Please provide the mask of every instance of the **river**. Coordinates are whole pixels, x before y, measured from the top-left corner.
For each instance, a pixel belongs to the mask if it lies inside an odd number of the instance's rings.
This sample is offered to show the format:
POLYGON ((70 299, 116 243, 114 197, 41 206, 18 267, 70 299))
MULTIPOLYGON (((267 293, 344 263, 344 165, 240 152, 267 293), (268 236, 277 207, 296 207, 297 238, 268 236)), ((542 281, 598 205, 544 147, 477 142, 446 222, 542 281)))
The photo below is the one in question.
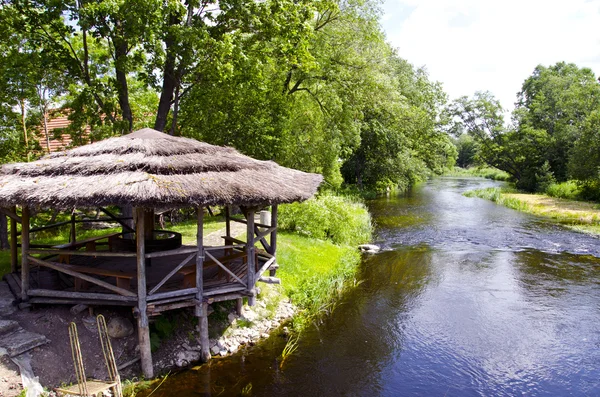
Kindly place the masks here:
POLYGON ((282 364, 279 357, 286 340, 275 334, 257 348, 172 376, 152 396, 225 396, 229 395, 290 396, 600 396, 600 240, 573 232, 538 218, 499 206, 481 199, 463 197, 463 191, 498 185, 494 182, 476 178, 440 178, 420 185, 406 194, 378 199, 368 203, 376 224, 376 240, 384 250, 378 254, 365 256, 357 278, 362 282, 345 295, 333 315, 302 338, 296 352, 282 364))

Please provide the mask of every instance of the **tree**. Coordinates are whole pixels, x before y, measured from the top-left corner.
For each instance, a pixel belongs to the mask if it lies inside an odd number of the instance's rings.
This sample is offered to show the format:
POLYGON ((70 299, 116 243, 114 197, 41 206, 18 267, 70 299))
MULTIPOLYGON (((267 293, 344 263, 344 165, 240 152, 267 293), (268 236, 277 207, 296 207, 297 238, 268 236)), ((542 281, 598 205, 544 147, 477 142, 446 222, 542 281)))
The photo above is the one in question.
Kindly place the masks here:
POLYGON ((518 129, 532 129, 545 131, 548 135, 547 145, 540 150, 546 151, 544 155, 550 166, 551 171, 558 181, 565 181, 568 177, 568 167, 570 152, 581 136, 591 113, 600 109, 600 86, 593 72, 588 68, 580 68, 574 64, 560 62, 555 65, 547 67, 540 65, 536 67, 532 75, 526 79, 519 94, 514 118, 518 129))

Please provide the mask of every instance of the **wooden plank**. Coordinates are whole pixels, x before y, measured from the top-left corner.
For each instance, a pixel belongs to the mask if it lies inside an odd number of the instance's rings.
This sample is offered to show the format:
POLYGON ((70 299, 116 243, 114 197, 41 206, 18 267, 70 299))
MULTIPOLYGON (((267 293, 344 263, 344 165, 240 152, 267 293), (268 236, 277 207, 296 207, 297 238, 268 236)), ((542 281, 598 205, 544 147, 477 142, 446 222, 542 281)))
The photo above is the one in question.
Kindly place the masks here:
POLYGON ((187 254, 193 253, 197 253, 198 251, 197 247, 195 246, 182 246, 182 247, 172 250, 162 251, 150 253, 145 255, 146 258, 154 258, 171 256, 187 254))
POLYGON ((158 300, 166 298, 170 298, 189 295, 195 295, 197 292, 197 288, 186 288, 188 289, 183 289, 179 290, 160 293, 156 293, 151 296, 148 296, 148 300, 149 302, 158 300))
POLYGON ((204 295, 205 297, 234 292, 242 291, 246 292, 247 291, 246 287, 243 287, 238 284, 232 286, 225 287, 221 287, 214 289, 209 290, 205 290, 204 295))
POLYGON ((77 299, 69 298, 58 298, 36 297, 31 297, 29 303, 36 304, 34 303, 47 304, 63 304, 72 305, 83 304, 93 306, 107 305, 108 306, 135 306, 135 302, 116 301, 110 300, 92 300, 76 298, 77 299))
POLYGON ((143 375, 148 379, 153 378, 153 369, 150 340, 149 325, 147 311, 146 277, 145 240, 145 217, 144 210, 138 207, 135 212, 136 216, 136 242, 137 264, 138 303, 138 337, 140 349, 141 363, 143 375))
POLYGON ((9 273, 4 276, 4 278, 8 284, 11 291, 15 297, 16 298, 20 298, 21 294, 21 283, 19 278, 18 277, 17 273, 9 273))
POLYGON ((149 315, 158 315, 163 312, 171 310, 174 310, 182 308, 196 306, 197 304, 195 299, 191 300, 183 301, 173 303, 157 305, 158 306, 151 305, 148 307, 148 311, 149 315))
POLYGON ((25 206, 22 209, 22 225, 21 248, 21 297, 22 301, 28 301, 29 279, 30 274, 29 259, 28 255, 29 253, 29 247, 30 237, 29 233, 30 225, 30 212, 29 207, 25 206))
POLYGON ((80 248, 84 246, 88 243, 90 242, 94 242, 123 234, 119 232, 116 233, 113 233, 101 236, 93 237, 87 239, 81 240, 79 240, 75 242, 71 242, 63 244, 57 245, 52 246, 53 248, 61 250, 61 249, 74 248, 80 248))
POLYGON ((70 238, 70 240, 71 244, 72 243, 76 242, 76 219, 74 213, 71 216, 70 238))
MULTIPOLYGON (((275 257, 276 255, 277 246, 278 212, 278 207, 275 203, 272 207, 271 221, 271 225, 275 227, 275 230, 271 233, 270 242, 270 249, 269 253, 275 257)), ((270 271, 270 276, 272 277, 276 276, 277 269, 272 267, 268 270, 270 271)))
POLYGON ((43 289, 30 289, 29 295, 32 296, 42 297, 63 298, 85 299, 94 300, 101 300, 120 301, 135 302, 136 298, 131 296, 127 297, 119 295, 113 294, 91 293, 82 292, 60 291, 51 290, 43 289))
POLYGON ((34 254, 51 255, 68 255, 75 256, 98 257, 118 257, 127 258, 136 257, 136 253, 128 252, 119 252, 97 251, 82 251, 68 250, 46 249, 30 249, 29 252, 34 254))
POLYGON ((118 287, 95 278, 69 269, 64 266, 71 266, 54 262, 45 261, 29 256, 28 257, 29 261, 30 261, 41 266, 47 267, 72 276, 82 280, 90 282, 117 293, 124 296, 136 296, 136 294, 128 290, 118 287))
MULTIPOLYGON (((18 269, 18 246, 17 221, 11 218, 10 222, 11 228, 11 272, 16 273, 18 269)), ((16 215, 16 207, 13 207, 13 211, 16 215)))
POLYGON ((192 253, 170 272, 148 293, 148 296, 152 295, 159 289, 175 274, 198 254, 192 253))

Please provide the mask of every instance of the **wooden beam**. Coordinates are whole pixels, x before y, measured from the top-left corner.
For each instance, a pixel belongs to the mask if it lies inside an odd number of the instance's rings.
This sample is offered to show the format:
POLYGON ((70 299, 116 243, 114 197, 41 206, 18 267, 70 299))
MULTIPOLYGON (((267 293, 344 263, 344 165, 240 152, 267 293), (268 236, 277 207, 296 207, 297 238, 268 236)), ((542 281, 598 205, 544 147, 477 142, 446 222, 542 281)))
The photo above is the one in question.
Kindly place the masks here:
POLYGON ((16 212, 16 207, 12 207, 11 210, 1 207, 0 208, 0 214, 2 214, 19 223, 23 222, 16 212))
POLYGON ((208 302, 201 302, 201 315, 199 321, 200 340, 201 346, 201 357, 200 357, 203 362, 208 362, 211 357, 209 346, 208 318, 208 302))
POLYGON ((188 288, 184 289, 159 293, 156 293, 150 296, 148 296, 147 301, 150 302, 170 298, 186 296, 191 295, 195 296, 197 292, 197 288, 188 288))
POLYGON ((153 367, 151 351, 150 336, 147 309, 146 283, 145 233, 145 214, 143 209, 138 207, 135 212, 136 222, 136 238, 137 268, 138 300, 138 335, 140 350, 142 372, 146 379, 153 379, 153 367))
MULTIPOLYGON (((16 274, 18 267, 18 236, 17 225, 18 221, 12 218, 10 219, 11 232, 11 272, 16 274)), ((12 207, 12 212, 16 214, 16 207, 12 207)))
POLYGON ((113 220, 118 223, 124 228, 128 230, 130 232, 135 232, 135 230, 128 224, 123 221, 123 219, 125 219, 129 220, 131 218, 119 218, 104 208, 100 207, 97 208, 108 216, 113 220))
POLYGON ((257 281, 269 284, 281 284, 281 280, 279 278, 273 277, 259 277, 257 281))
POLYGON ((77 278, 100 286, 121 295, 126 296, 134 297, 137 295, 135 293, 126 289, 115 286, 111 284, 98 279, 79 272, 75 271, 63 264, 55 262, 41 260, 31 256, 28 256, 29 261, 41 266, 47 267, 52 269, 72 276, 77 278))
POLYGON ((149 296, 155 293, 161 287, 175 274, 192 259, 197 255, 197 253, 193 253, 186 258, 168 274, 148 293, 148 297, 149 296))
POLYGON ((175 249, 171 250, 154 252, 146 254, 146 258, 152 258, 172 256, 186 254, 197 253, 197 247, 193 246, 182 246, 182 247, 175 249))
POLYGON ((134 302, 137 300, 135 296, 124 296, 113 294, 91 293, 81 292, 63 291, 59 291, 43 289, 30 289, 29 294, 31 296, 58 298, 70 298, 81 299, 96 300, 119 301, 134 302))
POLYGON ((255 281, 255 249, 253 241, 254 229, 254 208, 250 208, 246 210, 247 228, 247 242, 246 246, 247 262, 247 289, 249 297, 248 300, 248 306, 254 306, 256 300, 254 287, 255 281))
POLYGON ((264 272, 271 267, 271 265, 275 262, 276 258, 274 257, 272 257, 261 267, 257 273, 257 277, 261 277, 264 272))
POLYGON ((30 222, 30 212, 29 207, 23 205, 22 212, 22 225, 21 248, 21 297, 22 301, 28 301, 29 279, 30 274, 29 259, 29 242, 30 234, 29 236, 30 222))
POLYGON ((229 269, 214 256, 207 251, 205 251, 205 255, 207 255, 211 260, 213 262, 216 264, 232 277, 242 284, 243 285, 247 287, 246 283, 242 280, 234 273, 229 269))
MULTIPOLYGON (((275 230, 271 232, 270 241, 270 249, 269 253, 275 257, 276 256, 277 244, 278 219, 278 208, 277 204, 273 204, 272 207, 271 222, 271 226, 275 228, 275 230)), ((276 277, 276 269, 271 268, 269 273, 271 277, 276 277)))
POLYGON ((29 252, 34 254, 57 255, 87 256, 96 257, 136 257, 136 253, 130 252, 120 252, 98 251, 83 251, 69 250, 47 249, 30 249, 29 252))

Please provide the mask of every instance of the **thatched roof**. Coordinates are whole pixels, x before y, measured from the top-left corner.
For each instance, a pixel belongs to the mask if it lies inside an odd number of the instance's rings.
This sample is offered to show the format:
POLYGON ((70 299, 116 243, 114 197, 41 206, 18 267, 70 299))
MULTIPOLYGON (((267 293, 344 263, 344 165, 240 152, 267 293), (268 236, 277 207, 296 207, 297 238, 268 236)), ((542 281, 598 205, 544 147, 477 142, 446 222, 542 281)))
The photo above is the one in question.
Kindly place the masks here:
POLYGON ((322 180, 322 175, 306 173, 283 167, 271 161, 259 161, 241 154, 232 148, 215 146, 192 139, 172 136, 147 128, 120 137, 112 138, 63 152, 50 154, 35 162, 8 164, 3 166, 0 172, 0 206, 23 205, 58 208, 91 207, 110 205, 130 205, 144 207, 174 207, 233 204, 240 205, 264 205, 307 200, 314 194, 322 180))

